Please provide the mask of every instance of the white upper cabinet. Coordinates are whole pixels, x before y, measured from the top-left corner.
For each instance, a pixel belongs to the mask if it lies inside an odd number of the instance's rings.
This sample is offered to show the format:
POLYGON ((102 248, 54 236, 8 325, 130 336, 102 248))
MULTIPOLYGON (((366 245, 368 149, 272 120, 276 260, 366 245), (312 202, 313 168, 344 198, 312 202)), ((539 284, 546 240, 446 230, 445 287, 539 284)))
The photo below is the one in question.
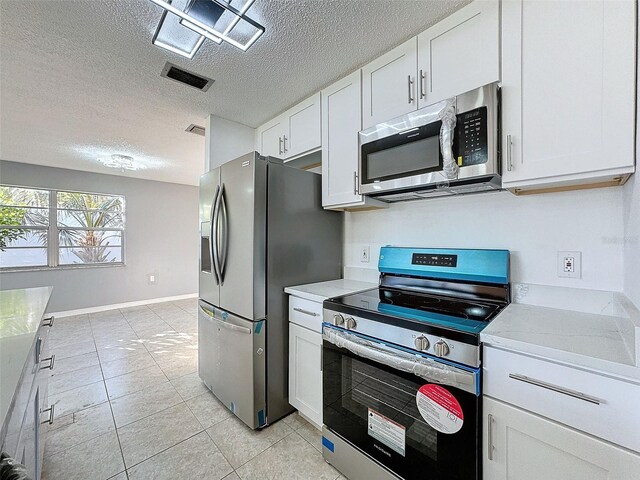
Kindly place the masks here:
POLYGON ((471 90, 480 86, 500 80, 500 45, 499 1, 495 0, 477 0, 427 30, 418 36, 418 108, 423 107, 471 90))
POLYGON ((287 133, 287 119, 282 116, 280 116, 258 128, 256 132, 256 148, 263 156, 273 156, 279 158, 284 158, 284 138, 287 133))
POLYGON ((362 69, 363 92, 362 113, 363 128, 365 129, 382 122, 410 112, 417 109, 416 88, 417 62, 417 38, 415 37, 383 55, 366 66, 362 69))
POLYGON ((321 147, 321 109, 320 100, 321 96, 319 92, 289 110, 285 115, 288 122, 288 134, 285 135, 284 142, 285 158, 291 158, 301 154, 321 147))
POLYGON ((515 191, 601 182, 620 183, 634 168, 636 13, 636 2, 611 0, 541 2, 532 0, 502 1, 502 131, 503 185, 515 191))

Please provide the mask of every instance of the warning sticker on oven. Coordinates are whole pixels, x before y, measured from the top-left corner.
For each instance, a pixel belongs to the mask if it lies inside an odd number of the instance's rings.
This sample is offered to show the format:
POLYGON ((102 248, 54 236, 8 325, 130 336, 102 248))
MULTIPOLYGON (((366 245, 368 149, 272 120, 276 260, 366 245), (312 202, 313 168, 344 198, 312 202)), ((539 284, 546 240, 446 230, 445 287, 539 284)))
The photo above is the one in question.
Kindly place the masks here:
POLYGON ((395 422, 375 411, 369 408, 368 411, 368 434, 385 445, 401 455, 405 457, 405 434, 406 430, 404 426, 395 422))
POLYGON ((446 389, 438 385, 431 384, 421 386, 416 395, 417 408, 422 416, 429 425, 439 432, 447 434, 452 434, 458 432, 462 427, 464 422, 464 418, 461 406, 455 397, 446 389))

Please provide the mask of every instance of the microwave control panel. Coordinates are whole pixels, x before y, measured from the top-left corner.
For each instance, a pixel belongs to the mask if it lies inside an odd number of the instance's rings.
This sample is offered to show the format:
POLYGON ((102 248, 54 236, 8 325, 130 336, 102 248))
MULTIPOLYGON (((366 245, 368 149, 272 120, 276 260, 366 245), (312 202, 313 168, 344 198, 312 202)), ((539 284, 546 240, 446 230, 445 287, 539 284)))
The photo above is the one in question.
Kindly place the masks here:
POLYGON ((488 162, 488 140, 487 107, 483 106, 457 115, 453 149, 455 153, 457 162, 459 166, 465 166, 482 164, 488 162))

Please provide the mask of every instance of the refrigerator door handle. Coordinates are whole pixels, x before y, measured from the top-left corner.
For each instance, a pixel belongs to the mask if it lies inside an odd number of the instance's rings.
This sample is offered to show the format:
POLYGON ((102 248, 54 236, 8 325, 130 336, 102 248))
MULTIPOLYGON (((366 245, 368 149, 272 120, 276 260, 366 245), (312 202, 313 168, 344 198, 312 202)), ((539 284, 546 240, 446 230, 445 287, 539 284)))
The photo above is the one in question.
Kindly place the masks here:
POLYGON ((223 218, 222 226, 223 230, 222 237, 222 243, 220 261, 221 280, 221 284, 223 284, 226 270, 226 263, 228 248, 229 227, 228 222, 228 218, 225 193, 225 186, 226 185, 222 184, 221 191, 221 202, 222 220, 223 218))
POLYGON ((200 309, 209 317, 219 323, 221 326, 230 330, 236 331, 247 334, 252 334, 252 329, 238 325, 233 324, 215 316, 215 313, 211 310, 205 307, 201 304, 199 304, 200 309))
POLYGON ((221 271, 218 247, 219 225, 219 217, 221 201, 223 192, 223 188, 218 186, 217 194, 215 198, 212 223, 212 235, 210 242, 212 246, 213 254, 212 262, 219 284, 222 285, 222 273, 221 271))
POLYGON ((211 263, 213 266, 213 272, 216 283, 216 285, 220 285, 220 280, 218 270, 216 266, 216 253, 215 236, 216 228, 215 221, 216 209, 215 207, 217 203, 220 191, 220 186, 218 185, 211 205, 211 209, 210 224, 211 225, 209 241, 209 251, 211 258, 211 263))

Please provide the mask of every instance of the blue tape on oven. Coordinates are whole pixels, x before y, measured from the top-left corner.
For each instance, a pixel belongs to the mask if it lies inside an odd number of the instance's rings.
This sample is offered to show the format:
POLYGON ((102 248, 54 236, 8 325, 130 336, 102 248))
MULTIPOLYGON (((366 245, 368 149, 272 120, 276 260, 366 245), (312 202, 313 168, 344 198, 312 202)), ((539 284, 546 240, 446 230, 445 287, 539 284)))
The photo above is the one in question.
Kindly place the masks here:
POLYGON ((323 436, 322 437, 322 445, 328 449, 329 451, 333 453, 334 451, 334 443, 330 441, 330 440, 323 436))

